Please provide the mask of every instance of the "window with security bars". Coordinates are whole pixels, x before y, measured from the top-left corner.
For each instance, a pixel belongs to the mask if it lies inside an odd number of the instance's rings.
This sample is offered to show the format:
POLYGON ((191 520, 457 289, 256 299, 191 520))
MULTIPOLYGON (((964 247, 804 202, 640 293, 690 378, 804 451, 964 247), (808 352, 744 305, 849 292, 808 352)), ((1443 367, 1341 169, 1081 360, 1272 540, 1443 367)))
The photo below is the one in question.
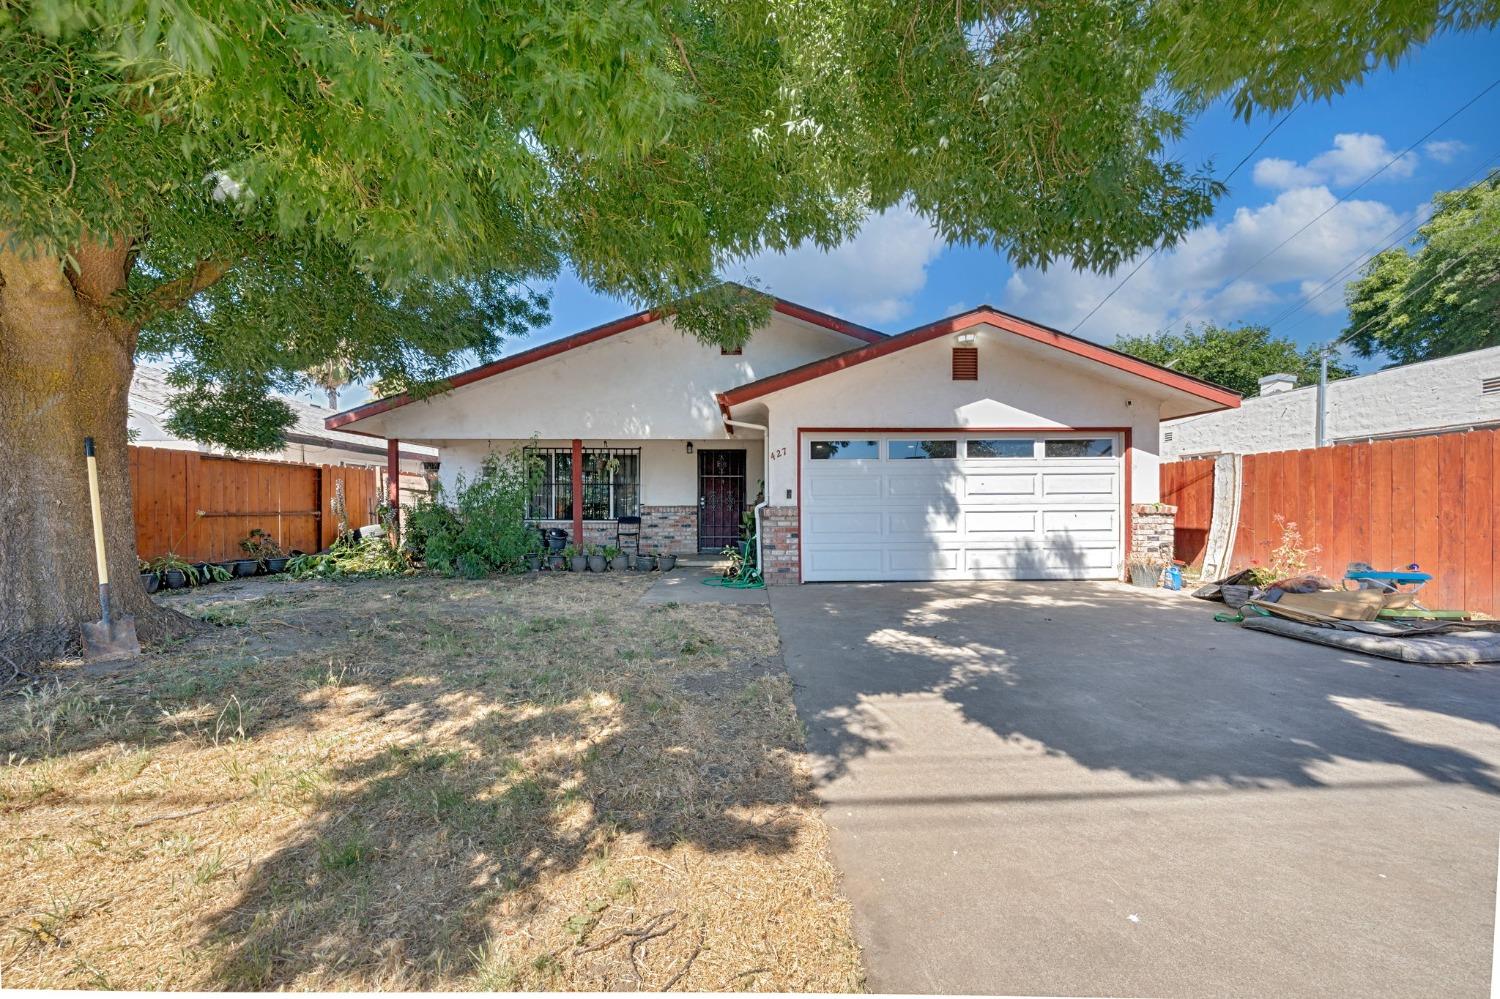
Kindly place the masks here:
MULTIPOLYGON (((587 520, 610 520, 639 514, 640 448, 592 448, 582 451, 583 517, 587 520)), ((537 448, 532 451, 541 462, 541 477, 528 505, 528 518, 538 520, 570 520, 573 516, 572 448, 537 448)))

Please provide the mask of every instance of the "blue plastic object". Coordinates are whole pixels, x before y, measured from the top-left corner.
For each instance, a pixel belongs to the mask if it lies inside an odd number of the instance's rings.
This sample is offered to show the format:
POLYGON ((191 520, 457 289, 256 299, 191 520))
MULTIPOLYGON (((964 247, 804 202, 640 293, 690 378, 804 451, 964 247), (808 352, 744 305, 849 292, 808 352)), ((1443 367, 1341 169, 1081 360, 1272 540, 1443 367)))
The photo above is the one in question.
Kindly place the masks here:
POLYGON ((1166 572, 1166 588, 1172 590, 1181 590, 1183 583, 1183 579, 1181 568, 1174 564, 1169 567, 1166 572))

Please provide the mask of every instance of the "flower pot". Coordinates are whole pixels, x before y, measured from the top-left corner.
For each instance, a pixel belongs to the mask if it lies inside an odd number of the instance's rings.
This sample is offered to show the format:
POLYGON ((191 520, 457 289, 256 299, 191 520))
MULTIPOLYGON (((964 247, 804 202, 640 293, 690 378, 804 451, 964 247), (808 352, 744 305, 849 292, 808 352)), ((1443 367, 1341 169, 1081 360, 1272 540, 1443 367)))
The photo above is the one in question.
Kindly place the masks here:
POLYGON ((148 594, 156 593, 160 589, 161 583, 161 579, 159 574, 155 572, 142 572, 140 575, 143 586, 148 594))
POLYGON ((202 584, 213 582, 212 565, 207 562, 199 562, 192 565, 195 576, 195 582, 202 584))
POLYGON ((171 569, 166 572, 163 576, 163 580, 168 588, 174 590, 183 588, 188 585, 188 580, 187 575, 183 570, 171 569))
POLYGON ((1155 588, 1159 586, 1160 578, 1162 571, 1160 567, 1135 564, 1129 565, 1131 583, 1136 586, 1148 588, 1155 588))
POLYGON ((240 559, 234 561, 232 572, 237 577, 247 577, 255 575, 259 569, 259 561, 252 559, 240 559))
POLYGON ((677 557, 675 554, 664 554, 657 557, 657 568, 662 572, 670 571, 675 568, 677 557))
POLYGON ((653 571, 656 567, 656 560, 655 556, 647 555, 636 555, 634 568, 638 571, 653 571))
POLYGON ((627 571, 630 567, 630 557, 625 554, 619 554, 608 561, 608 569, 615 571, 627 571))
POLYGON ((532 572, 538 572, 541 568, 541 558, 540 554, 529 554, 525 556, 527 571, 532 572))
POLYGON ((589 572, 603 573, 606 568, 606 561, 602 555, 592 555, 587 558, 589 572))
POLYGON ((280 573, 285 571, 289 558, 284 556, 282 557, 270 558, 265 561, 265 568, 268 573, 280 573))
POLYGON ((580 573, 586 571, 588 563, 587 556, 572 556, 569 560, 569 567, 571 571, 580 573))
POLYGON ((565 567, 565 560, 561 554, 550 554, 547 559, 547 567, 553 571, 562 571, 565 567))

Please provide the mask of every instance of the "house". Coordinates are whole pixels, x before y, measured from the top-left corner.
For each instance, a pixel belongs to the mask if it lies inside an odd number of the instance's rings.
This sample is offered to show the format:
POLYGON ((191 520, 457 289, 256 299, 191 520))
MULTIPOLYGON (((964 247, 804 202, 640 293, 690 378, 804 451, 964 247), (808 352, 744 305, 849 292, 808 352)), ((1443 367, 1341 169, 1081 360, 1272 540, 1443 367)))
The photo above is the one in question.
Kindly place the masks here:
MULTIPOLYGON (((1334 444, 1500 426, 1500 346, 1402 366, 1331 382, 1327 385, 1325 443, 1334 444)), ((1160 452, 1165 460, 1310 448, 1317 446, 1317 386, 1297 388, 1292 374, 1273 374, 1261 379, 1259 396, 1245 400, 1241 407, 1164 422, 1160 452)))
POLYGON ((1233 392, 984 306, 891 337, 779 299, 769 320, 738 353, 707 346, 675 329, 669 317, 642 312, 454 375, 448 391, 419 400, 399 395, 329 417, 327 427, 442 448, 441 481, 474 475, 486 455, 536 440, 547 471, 530 515, 594 544, 614 541, 618 516, 642 517, 642 547, 683 552, 716 551, 738 539, 741 513, 754 506, 761 523, 762 564, 769 581, 1061 578, 1118 578, 1134 536, 1171 537, 1170 515, 1142 505, 1157 500, 1158 422, 1239 405, 1233 392))
MULTIPOLYGON (((387 448, 362 436, 328 429, 325 425, 329 410, 296 398, 282 396, 281 400, 291 407, 296 421, 285 433, 286 446, 279 450, 255 453, 252 457, 296 463, 378 468, 385 475, 387 468, 387 448)), ((132 443, 147 447, 224 454, 224 449, 177 437, 166 428, 169 400, 176 390, 167 383, 167 368, 138 363, 130 388, 128 425, 132 443)), ((439 463, 439 450, 419 445, 406 445, 400 449, 400 486, 404 502, 409 503, 428 492, 428 471, 439 463)), ((383 483, 379 495, 387 495, 383 483)))

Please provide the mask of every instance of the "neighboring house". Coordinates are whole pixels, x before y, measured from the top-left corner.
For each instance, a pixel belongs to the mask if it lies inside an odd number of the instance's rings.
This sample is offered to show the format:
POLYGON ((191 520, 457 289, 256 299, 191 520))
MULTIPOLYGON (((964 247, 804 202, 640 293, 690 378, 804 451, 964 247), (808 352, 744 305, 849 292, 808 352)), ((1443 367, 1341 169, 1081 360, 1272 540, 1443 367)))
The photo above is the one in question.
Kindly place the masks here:
POLYGON ((643 312, 455 375, 450 391, 420 400, 400 395, 329 417, 327 426, 441 447, 443 483, 476 473, 485 455, 536 440, 549 472, 530 513, 592 543, 614 541, 616 517, 640 515, 645 549, 715 552, 738 538, 740 518, 764 483, 763 564, 769 581, 1010 578, 1119 578, 1131 536, 1131 503, 1156 500, 1158 421, 1238 405, 1236 393, 985 307, 890 337, 778 299, 771 320, 734 355, 677 332, 669 319, 643 312))
MULTIPOLYGON (((241 456, 305 464, 321 464, 378 468, 383 476, 387 467, 387 448, 359 435, 330 430, 324 426, 329 410, 298 399, 282 397, 295 413, 296 421, 285 434, 286 446, 280 450, 246 454, 241 456)), ((175 390, 167 382, 167 369, 142 363, 136 367, 129 398, 129 427, 134 445, 224 455, 226 450, 174 436, 166 427, 168 401, 175 390)), ((435 467, 440 453, 432 447, 409 445, 400 448, 400 483, 404 502, 409 503, 429 490, 425 467, 435 467)), ((381 495, 386 495, 382 484, 381 495)))
MULTIPOLYGON (((1331 382, 1327 386, 1325 441, 1331 444, 1500 426, 1500 346, 1407 365, 1331 382)), ((1261 379, 1259 396, 1245 400, 1239 409, 1215 412, 1163 423, 1161 453, 1166 460, 1232 453, 1252 453, 1317 447, 1317 386, 1297 388, 1292 374, 1274 374, 1261 379)))

